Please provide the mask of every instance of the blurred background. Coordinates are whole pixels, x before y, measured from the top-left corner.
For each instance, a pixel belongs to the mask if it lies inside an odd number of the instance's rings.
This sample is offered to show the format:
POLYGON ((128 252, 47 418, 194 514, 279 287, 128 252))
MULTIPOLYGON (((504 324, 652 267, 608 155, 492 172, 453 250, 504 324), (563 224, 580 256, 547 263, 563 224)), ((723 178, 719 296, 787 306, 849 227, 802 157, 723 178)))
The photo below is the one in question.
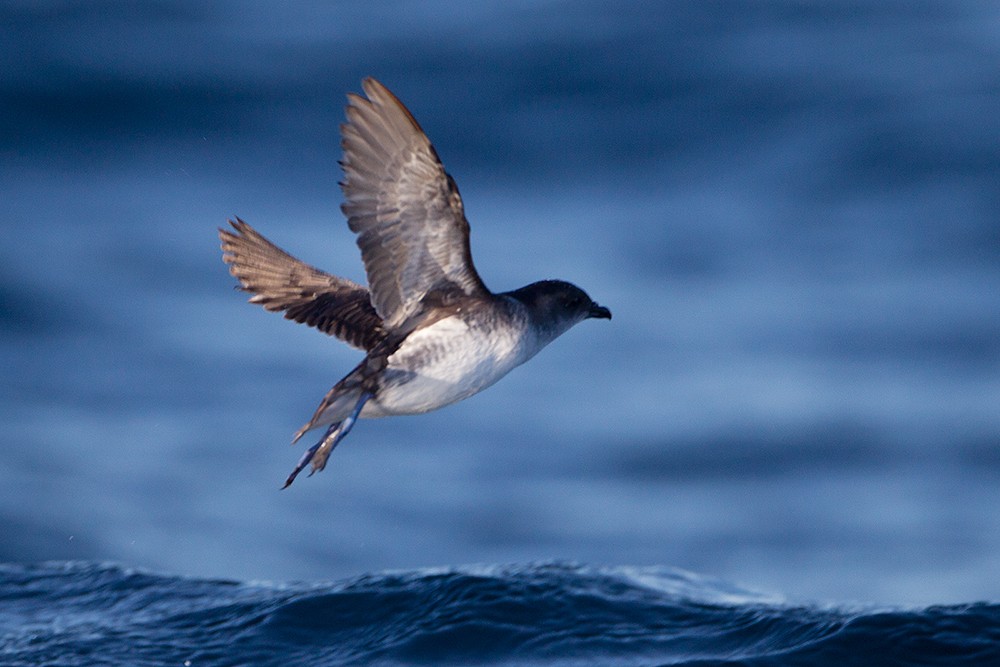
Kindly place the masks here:
POLYGON ((0 560, 92 559, 201 577, 326 580, 390 568, 560 559, 595 564, 675 566, 799 600, 941 603, 1000 598, 1000 9, 990 2, 699 2, 259 3, 167 0, 151 2, 5 2, 0 9, 0 414, 0 560), (487 285, 498 292, 551 276, 573 281, 614 312, 613 322, 585 322, 483 395, 428 416, 361 422, 321 474, 278 490, 302 451, 287 444, 330 386, 360 359, 358 351, 247 303, 221 261, 215 229, 237 214, 290 252, 328 271, 363 281, 359 254, 339 210, 339 136, 345 98, 368 74, 381 79, 413 110, 461 188, 472 227, 473 254, 487 285))

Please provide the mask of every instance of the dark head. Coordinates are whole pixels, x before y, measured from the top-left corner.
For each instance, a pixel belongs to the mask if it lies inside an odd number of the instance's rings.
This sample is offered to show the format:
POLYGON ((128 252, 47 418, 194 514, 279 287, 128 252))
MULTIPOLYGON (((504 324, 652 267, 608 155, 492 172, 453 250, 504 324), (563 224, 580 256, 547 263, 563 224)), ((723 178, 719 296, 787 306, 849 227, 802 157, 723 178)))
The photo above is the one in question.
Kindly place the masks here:
POLYGON ((555 280, 544 280, 504 294, 522 302, 531 314, 535 324, 549 335, 551 340, 564 333, 577 323, 590 318, 611 319, 611 312, 605 307, 598 305, 582 290, 571 283, 555 280))

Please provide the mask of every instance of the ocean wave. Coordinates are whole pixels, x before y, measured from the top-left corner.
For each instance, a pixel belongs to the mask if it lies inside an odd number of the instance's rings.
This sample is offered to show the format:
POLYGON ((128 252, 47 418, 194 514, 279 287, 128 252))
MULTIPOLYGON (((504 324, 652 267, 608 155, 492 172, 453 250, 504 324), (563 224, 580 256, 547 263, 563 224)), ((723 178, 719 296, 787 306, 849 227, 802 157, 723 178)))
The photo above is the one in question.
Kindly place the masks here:
POLYGON ((906 609, 859 609, 797 604, 682 571, 662 568, 598 568, 566 563, 445 568, 372 574, 330 583, 233 582, 160 575, 107 564, 82 563, 0 566, 0 663, 7 665, 359 665, 363 664, 626 665, 929 665, 1000 664, 1000 605, 986 603, 906 609))

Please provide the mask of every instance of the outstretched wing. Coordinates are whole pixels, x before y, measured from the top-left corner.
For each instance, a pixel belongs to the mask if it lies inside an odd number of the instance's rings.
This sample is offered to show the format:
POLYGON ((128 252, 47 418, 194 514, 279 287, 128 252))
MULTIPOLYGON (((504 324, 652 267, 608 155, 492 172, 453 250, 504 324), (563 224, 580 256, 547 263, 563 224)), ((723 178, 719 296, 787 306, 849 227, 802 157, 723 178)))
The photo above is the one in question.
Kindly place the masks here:
POLYGON ((370 350, 385 338, 385 329, 371 302, 368 290, 352 281, 323 272, 291 256, 269 241, 241 219, 229 222, 234 230, 219 229, 224 261, 230 265, 230 273, 238 279, 243 290, 255 294, 249 301, 261 305, 268 311, 285 313, 285 318, 309 325, 361 349, 370 350))
POLYGON ((441 297, 489 294, 473 266, 469 244, 469 227, 457 187, 445 170, 430 142, 412 115, 392 93, 376 80, 367 77, 362 84, 368 99, 351 94, 346 111, 348 122, 341 127, 344 154, 342 162, 345 178, 342 186, 346 201, 342 208, 351 230, 358 234, 357 241, 367 273, 372 304, 388 329, 395 329, 421 310, 423 299, 432 291, 441 297))

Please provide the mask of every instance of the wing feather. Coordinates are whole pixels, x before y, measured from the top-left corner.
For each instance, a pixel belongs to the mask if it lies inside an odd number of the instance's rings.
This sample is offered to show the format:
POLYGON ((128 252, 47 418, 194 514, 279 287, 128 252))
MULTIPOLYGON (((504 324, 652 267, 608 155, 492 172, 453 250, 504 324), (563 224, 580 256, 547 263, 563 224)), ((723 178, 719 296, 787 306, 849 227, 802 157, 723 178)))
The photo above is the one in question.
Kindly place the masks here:
POLYGON ((329 274, 298 260, 275 245, 241 219, 230 221, 233 230, 219 229, 224 262, 230 265, 230 273, 238 279, 243 290, 254 294, 250 301, 272 312, 284 312, 286 318, 310 326, 364 350, 370 350, 387 337, 382 322, 372 305, 368 290, 352 281, 329 274))
POLYGON ((366 97, 348 95, 347 122, 341 127, 342 135, 345 203, 342 208, 351 230, 355 232, 367 273, 372 304, 388 329, 396 329, 422 310, 425 296, 434 291, 438 296, 481 296, 489 293, 473 266, 469 243, 469 227, 457 186, 444 169, 435 150, 412 115, 390 91, 370 77, 362 82, 366 97))

